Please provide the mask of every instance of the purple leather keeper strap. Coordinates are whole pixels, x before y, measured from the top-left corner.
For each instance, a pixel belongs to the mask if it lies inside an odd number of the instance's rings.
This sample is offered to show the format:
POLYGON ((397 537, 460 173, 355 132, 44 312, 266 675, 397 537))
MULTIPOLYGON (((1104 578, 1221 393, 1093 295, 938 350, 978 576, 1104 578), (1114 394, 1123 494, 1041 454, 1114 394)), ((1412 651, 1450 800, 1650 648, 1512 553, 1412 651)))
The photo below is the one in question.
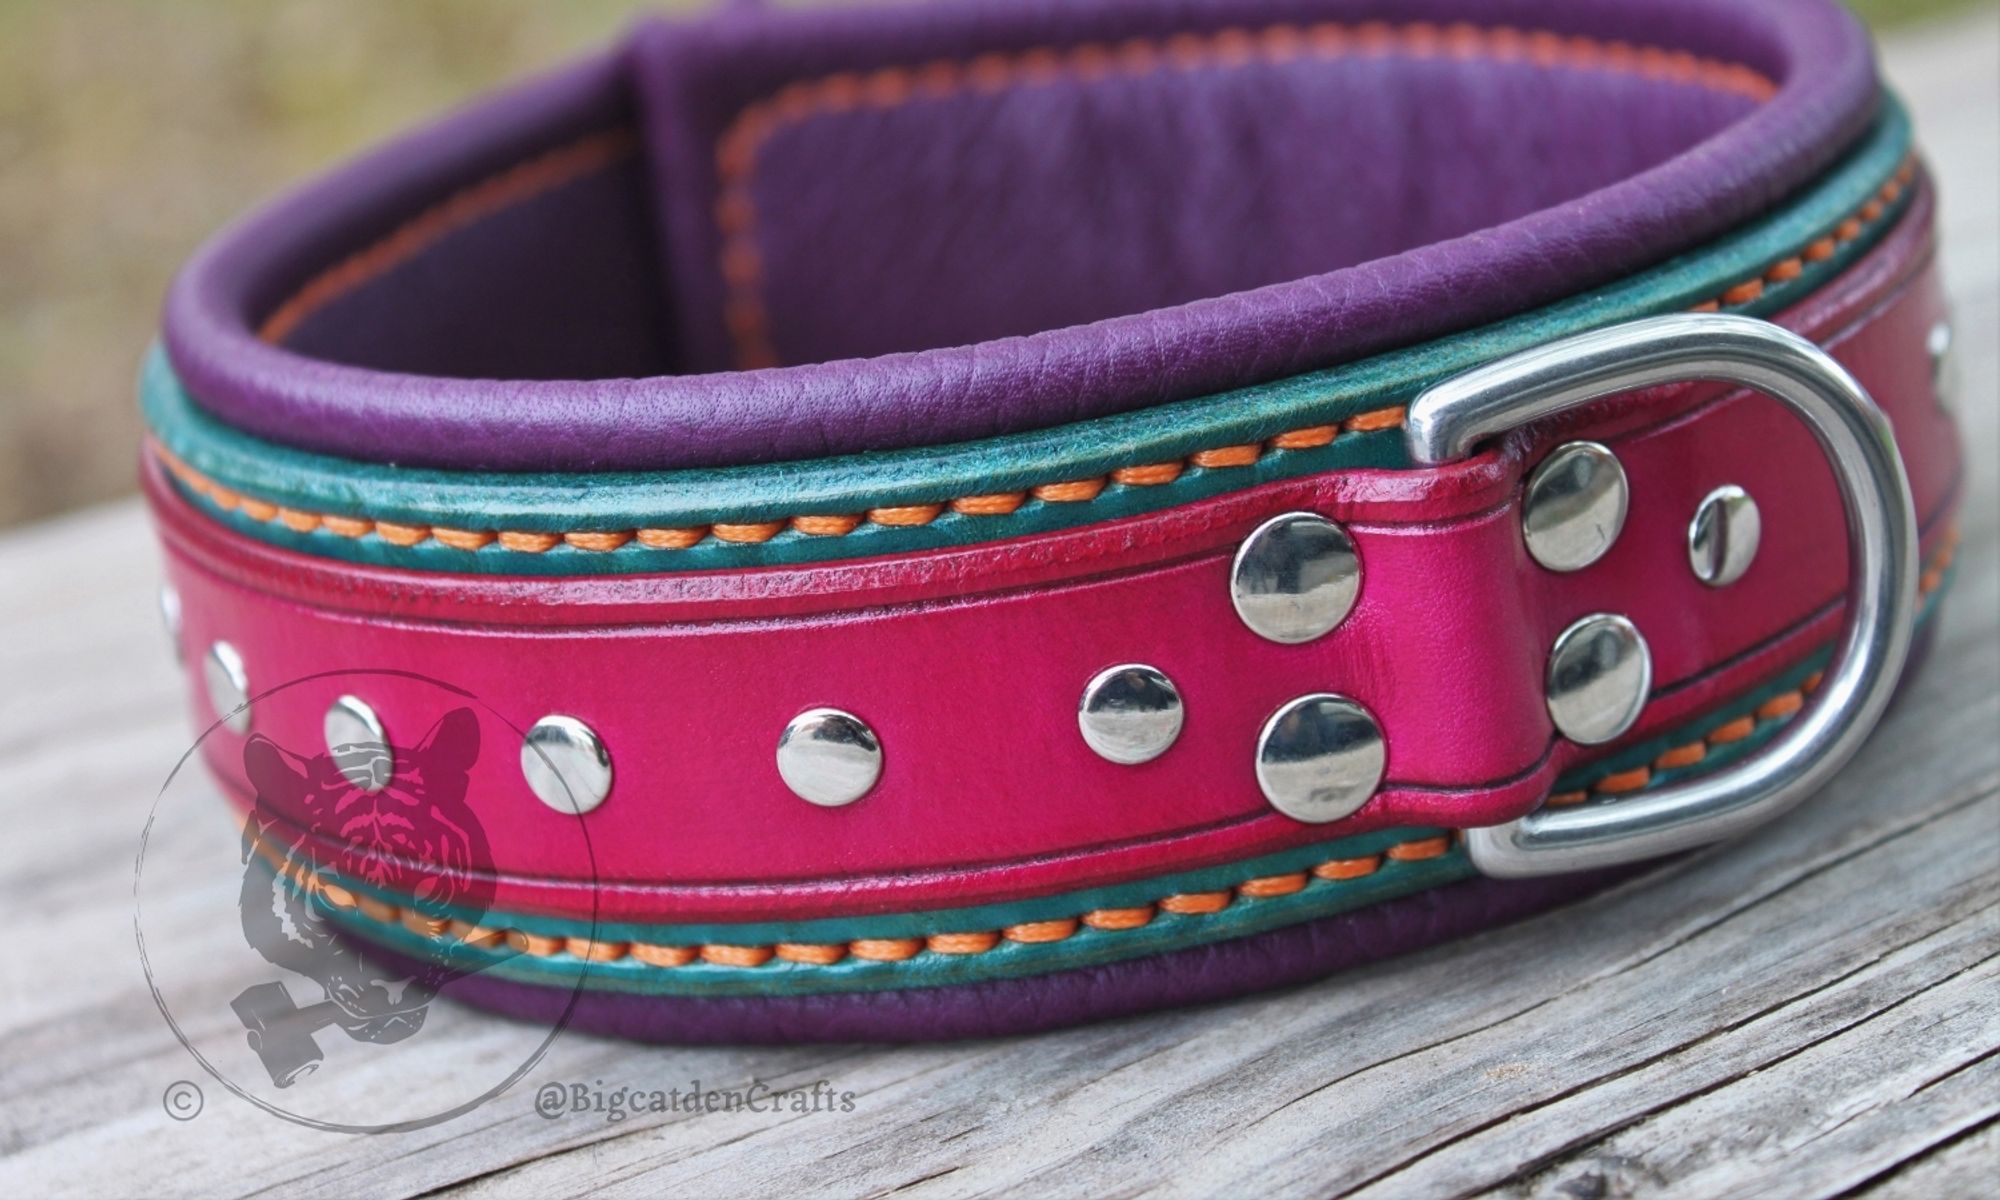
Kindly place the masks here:
POLYGON ((642 469, 743 463, 959 441, 1095 417, 1298 374, 1517 313, 1689 250, 1772 205, 1835 160, 1869 121, 1878 94, 1865 33, 1833 0, 1186 0, 977 0, 805 14, 742 9, 640 26, 622 48, 482 103, 294 193, 215 240, 175 282, 164 333, 175 368, 200 403, 232 424, 271 440, 350 457, 465 469, 642 469))

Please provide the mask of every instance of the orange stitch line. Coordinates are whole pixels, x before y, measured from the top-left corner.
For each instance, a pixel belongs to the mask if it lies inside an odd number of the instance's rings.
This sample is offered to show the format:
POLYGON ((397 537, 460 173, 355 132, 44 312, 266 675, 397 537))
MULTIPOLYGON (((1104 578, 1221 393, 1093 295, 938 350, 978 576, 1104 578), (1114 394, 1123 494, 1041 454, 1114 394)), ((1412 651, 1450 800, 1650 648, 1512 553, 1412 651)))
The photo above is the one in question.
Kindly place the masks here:
POLYGON ((776 364, 756 255, 737 248, 755 245, 756 207, 750 184, 759 151, 780 128, 819 115, 835 115, 863 109, 886 110, 967 90, 987 92, 1054 81, 1066 75, 1086 80, 1106 79, 1116 71, 1138 76, 1164 69, 1235 68, 1263 61, 1286 62, 1307 54, 1334 59, 1352 54, 1383 55, 1520 58, 1540 66, 1611 71, 1740 94, 1762 103, 1776 93, 1777 84, 1748 66, 1652 47, 1504 27, 1483 28, 1460 22, 1446 28, 1422 21, 1393 25, 1387 23, 1283 25, 1132 39, 1117 46, 1044 47, 980 55, 957 67, 950 63, 887 67, 864 73, 845 72, 790 83, 771 96, 744 106, 716 142, 717 194, 713 211, 722 243, 720 267, 725 283, 725 311, 740 367, 776 364))
MULTIPOLYGON (((551 957, 567 948, 566 939, 530 933, 522 930, 510 929, 505 932, 506 943, 515 951, 537 957, 551 957)), ((366 911, 365 899, 362 910, 366 911)))
POLYGON ((572 956, 592 962, 607 962, 616 961, 625 957, 629 948, 627 943, 597 941, 589 938, 571 937, 566 941, 566 948, 572 956))
POLYGON ((421 936, 434 937, 441 935, 449 928, 450 923, 448 919, 427 916, 420 911, 406 908, 401 913, 400 924, 406 929, 421 936))
POLYGON ((495 213, 606 166, 635 151, 639 141, 630 129, 597 132, 531 159, 455 193, 366 248, 314 276, 273 311, 259 327, 258 338, 270 344, 280 344, 307 319, 324 306, 403 263, 450 234, 495 213))
POLYGON ((1595 784, 1593 790, 1602 794, 1625 794, 1643 789, 1651 781, 1651 769, 1645 765, 1605 776, 1595 784))
POLYGON ((1709 733, 1706 740, 1711 743, 1727 744, 1742 740, 1752 734, 1755 728, 1755 718, 1748 715, 1733 719, 1709 733))
POLYGON ((1354 415, 1344 420, 1341 427, 1346 432, 1369 432, 1403 427, 1407 412, 1405 406, 1395 406, 1354 415))
POLYGON ((843 536, 851 532, 860 525, 862 518, 858 515, 802 515, 791 518, 791 525, 798 533, 814 536, 843 536))
POLYGON ((679 528, 647 528, 636 531, 635 537, 640 544, 650 549, 686 549, 698 543, 707 535, 707 527, 683 527, 679 528))
MULTIPOLYGON (((388 526, 384 539, 399 545, 414 545, 426 536, 454 549, 476 550, 497 541, 502 549, 539 554, 564 541, 583 550, 609 551, 635 541, 647 549, 688 549, 713 534, 718 540, 745 543, 766 542, 786 526, 817 536, 844 536, 860 526, 862 517, 801 515, 787 521, 561 534, 473 531, 378 522, 369 518, 305 512, 246 497, 203 476, 153 439, 147 440, 160 461, 188 488, 225 511, 239 508, 260 520, 275 519, 301 533, 320 528, 343 537, 360 538, 388 526)), ((1822 261, 1835 255, 1839 242, 1857 239, 1864 225, 1853 216, 1841 223, 1834 235, 1817 239, 1800 252, 1773 265, 1757 278, 1737 284, 1720 297, 1691 306, 1690 311, 1708 312, 1761 295, 1765 281, 1786 282, 1801 273, 1794 263, 1822 261)), ((1357 414, 1336 425, 1317 425, 1275 435, 1264 443, 1274 450, 1299 450, 1323 447, 1342 434, 1401 427, 1407 413, 1399 406, 1357 414)), ((1183 462, 1120 468, 1111 477, 1122 483, 1142 486, 1173 481, 1186 465, 1220 468, 1254 465, 1256 447, 1240 445, 1193 452, 1183 462)), ((1089 502, 1101 494, 1108 480, 1102 478, 1035 485, 1025 494, 1047 503, 1089 502)), ((961 497, 948 502, 952 511, 977 516, 1010 514, 1024 502, 1020 492, 961 497)), ((945 510, 945 503, 886 507, 870 510, 866 519, 881 525, 926 525, 945 510)), ((1915 156, 1906 159, 1879 196, 1892 200, 1916 174, 1915 156)), ((1941 561, 1919 581, 1925 591, 1934 589, 1948 560, 1941 561)), ((1873 199, 1861 210, 1878 220, 1885 209, 1873 199)))
POLYGON ((569 532, 562 535, 564 542, 575 548, 590 551, 604 552, 614 550, 630 542, 634 536, 630 531, 623 532, 569 532))
POLYGON ((873 523, 886 526, 903 527, 927 525, 936 519, 942 513, 944 506, 940 504, 916 504, 879 507, 868 510, 867 519, 873 523))
POLYGON ((926 946, 934 952, 955 955, 984 953, 995 948, 1001 940, 1000 933, 993 931, 980 932, 952 933, 932 935, 926 939, 926 946))
POLYGON ((1705 741, 1697 740, 1690 743, 1669 749, 1656 757, 1653 764, 1656 769, 1669 770, 1692 765, 1701 761, 1709 753, 1705 741))
POLYGON ((1449 851, 1453 838, 1448 834, 1397 844, 1376 855, 1324 861, 1307 870, 1248 879, 1232 888, 1211 892, 1167 896, 1154 904, 1092 910, 1080 916, 1022 923, 998 930, 937 933, 923 937, 856 939, 846 943, 779 943, 769 947, 717 943, 683 946, 544 935, 516 929, 493 930, 456 920, 437 919, 366 895, 357 896, 313 876, 305 882, 340 908, 356 908, 381 924, 399 924, 424 937, 441 937, 448 931, 475 946, 506 944, 521 952, 545 958, 563 952, 588 961, 611 962, 628 957, 655 967, 683 967, 698 960, 721 966, 753 969, 775 960, 806 965, 832 965, 850 957, 868 961, 901 962, 926 950, 945 955, 973 955, 995 950, 1003 940, 1021 944, 1041 944, 1065 940, 1085 929, 1111 933, 1146 927, 1160 910, 1182 916, 1209 915, 1227 909, 1238 897, 1258 899, 1297 894, 1317 879, 1336 882, 1366 877, 1380 869, 1385 859, 1405 862, 1433 859, 1449 851))
POLYGON ((1180 461, 1119 468, 1110 473, 1114 482, 1131 486, 1151 486, 1172 483, 1182 474, 1184 464, 1180 461))
POLYGON ((1262 455, 1262 445, 1254 443, 1199 451, 1190 455, 1188 461, 1194 466, 1208 469, 1254 465, 1262 455))
POLYGON ((770 540, 784 529, 786 522, 782 520, 750 523, 715 523, 709 527, 709 533, 718 540, 737 544, 760 544, 770 540))
MULTIPOLYGON (((1692 766, 1703 760, 1715 747, 1740 741, 1753 734, 1759 721, 1787 719, 1802 709, 1805 697, 1815 693, 1824 681, 1824 670, 1814 670, 1801 683, 1799 688, 1768 698, 1750 714, 1730 720, 1701 739, 1667 750, 1653 760, 1652 768, 1663 770, 1692 766)), ((1932 556, 1932 567, 1926 571, 1920 584, 1920 595, 1928 595, 1942 582, 1943 568, 1948 565, 1961 533, 1955 524, 1944 531, 1932 556)), ((1592 786, 1597 793, 1612 795, 1627 793, 1651 780, 1647 767, 1608 775, 1592 786)), ((1550 795, 1544 803, 1553 807, 1580 803, 1588 798, 1587 792, 1577 791, 1550 795)))
POLYGON ((632 957, 653 966, 668 967, 683 966, 695 960, 697 953, 695 947, 660 945, 634 942, 629 945, 629 952, 632 957))
POLYGON ((1027 944, 1033 944, 1063 940, 1075 934, 1079 925, 1078 918, 1066 918, 1024 923, 1006 927, 1001 933, 1010 941, 1027 944))
POLYGON ((1172 895, 1159 900, 1158 906, 1161 910, 1178 915, 1204 915, 1221 911, 1229 906, 1235 897, 1232 891, 1213 892, 1172 895))
POLYGON ((1094 500, 1102 491, 1107 482, 1102 478, 1041 485, 1032 488, 1031 493, 1034 497, 1045 502, 1083 502, 1094 500))
POLYGON ((377 537, 394 545, 403 546, 411 546, 428 539, 432 532, 429 526, 384 521, 377 519, 374 530, 377 537))
POLYGON ((988 515, 1007 515, 1017 510, 1028 499, 1027 492, 1009 492, 963 497, 953 500, 950 505, 952 511, 965 515, 983 516, 988 515))
POLYGON ((448 924, 452 934, 466 944, 482 948, 494 948, 505 943, 504 931, 489 928, 454 919, 448 924))
POLYGON ((1155 908, 1151 905, 1134 907, 1094 910, 1081 917, 1084 924, 1093 929, 1111 931, 1139 928, 1150 923, 1155 916, 1155 908))
POLYGON ((910 937, 889 939, 857 939, 848 943, 848 952, 855 957, 871 961, 902 961, 914 956, 924 948, 924 938, 910 937))
POLYGON ((1340 431, 1338 425, 1319 425, 1274 436, 1268 442, 1273 449, 1307 449, 1321 447, 1331 443, 1340 431))
POLYGON ((1440 857, 1449 851, 1451 843, 1450 835, 1441 835, 1436 837, 1398 844, 1390 847, 1386 852, 1388 858, 1398 861, 1418 861, 1440 857))
POLYGON ((1879 220, 1886 212, 1885 206, 1900 196, 1905 185, 1916 175, 1917 163, 1913 153, 1901 163, 1890 180, 1856 211, 1838 225, 1832 235, 1816 239, 1796 255, 1779 260, 1755 278, 1742 281, 1723 292, 1720 297, 1691 306, 1690 312, 1714 312, 1726 305, 1746 304, 1762 296, 1765 282, 1782 283, 1800 277, 1804 264, 1825 261, 1835 254, 1840 243, 1853 241, 1860 236, 1866 224, 1879 220))
POLYGON ((1331 860, 1316 865, 1312 870, 1313 875, 1322 879, 1336 881, 1358 878, 1372 874, 1381 867, 1382 855, 1370 855, 1363 857, 1331 860))
POLYGON ((1240 895, 1252 898, 1264 898, 1294 894, 1304 889, 1309 883, 1308 872, 1301 871, 1282 875, 1251 879, 1239 884, 1236 890, 1240 895))
POLYGON ((1790 716, 1799 711, 1803 705, 1803 697, 1799 692, 1793 691, 1772 697, 1759 705, 1755 711, 1759 720, 1772 720, 1790 716))

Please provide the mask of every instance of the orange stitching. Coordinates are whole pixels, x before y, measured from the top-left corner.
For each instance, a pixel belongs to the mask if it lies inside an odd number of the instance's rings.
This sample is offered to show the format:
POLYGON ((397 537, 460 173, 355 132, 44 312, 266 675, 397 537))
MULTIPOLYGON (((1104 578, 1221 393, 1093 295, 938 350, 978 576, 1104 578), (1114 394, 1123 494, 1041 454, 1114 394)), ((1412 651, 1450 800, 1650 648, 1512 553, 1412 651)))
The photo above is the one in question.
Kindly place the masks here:
MULTIPOLYGON (((397 533, 422 530, 441 544, 460 550, 477 550, 493 544, 510 551, 540 553, 562 542, 593 552, 604 552, 634 542, 650 550, 691 548, 711 536, 721 541, 752 543, 770 540, 787 523, 798 532, 818 536, 846 536, 865 522, 901 526, 927 524, 945 511, 947 504, 878 507, 865 515, 798 515, 784 522, 639 529, 634 531, 576 531, 562 534, 474 531, 412 525, 391 527, 397 533)), ((1321 448, 1345 433, 1362 433, 1401 427, 1405 409, 1395 406, 1358 414, 1335 424, 1311 426, 1270 437, 1263 445, 1276 451, 1321 448)), ((1726 295, 1765 279, 1782 283, 1798 276, 1787 264, 1824 261, 1861 234, 1862 225, 1852 218, 1842 222, 1835 234, 1823 237, 1714 299, 1692 306, 1690 311, 1718 311, 1726 295)), ((299 533, 322 529, 342 537, 359 538, 378 531, 378 522, 370 518, 313 513, 254 501, 267 515, 299 533)), ((194 470, 156 440, 148 439, 156 456, 184 485, 225 511, 244 508, 245 497, 194 470)), ((1097 499, 1110 480, 1101 478, 1035 485, 1024 494, 1046 503, 1082 503, 1097 499)), ((973 517, 1007 515, 1025 503, 1022 492, 962 497, 949 502, 950 511, 973 517)), ((1227 469, 1255 464, 1244 445, 1192 452, 1184 462, 1203 469, 1227 469)), ((1916 159, 1907 158, 1877 198, 1893 199, 1914 179, 1916 159)), ((1165 473, 1166 463, 1147 467, 1122 468, 1120 482, 1160 483, 1146 472, 1165 473)), ((1871 199, 1877 220, 1885 211, 1871 199)))
POLYGON ((755 244, 757 213, 750 185, 759 150, 783 127, 815 116, 888 109, 969 91, 990 93, 1021 85, 1057 82, 1066 76, 1092 83, 1120 73, 1146 76, 1166 69, 1235 68, 1262 61, 1289 62, 1306 55, 1327 59, 1353 56, 1482 57, 1549 67, 1611 71, 1740 94, 1762 103, 1776 93, 1776 83, 1747 66, 1665 49, 1534 30, 1454 24, 1365 22, 1227 29, 1206 34, 1182 33, 1159 39, 1134 39, 1113 47, 1096 44, 985 54, 966 62, 934 61, 917 67, 897 66, 862 73, 844 72, 789 84, 768 98, 745 106, 715 143, 718 190, 713 216, 721 239, 719 266, 725 285, 724 317, 741 369, 779 365, 763 295, 762 260, 755 244))
MULTIPOLYGON (((1648 786, 1655 771, 1684 769, 1698 764, 1717 748, 1742 741, 1752 735, 1761 723, 1788 720, 1803 708, 1805 699, 1817 691, 1824 679, 1824 671, 1813 671, 1801 683, 1799 687, 1765 699, 1750 713, 1730 720, 1710 731, 1706 736, 1661 752, 1649 764, 1605 775, 1584 790, 1552 794, 1544 801, 1547 806, 1560 807, 1583 803, 1595 796, 1612 796, 1628 794, 1648 786)), ((1955 525, 1945 531, 1919 584, 1920 597, 1935 592, 1954 556, 1960 534, 1955 525)))
POLYGON ((460 190, 399 227, 385 237, 311 278, 270 314, 257 330, 259 339, 278 345, 321 308, 421 253, 448 234, 617 161, 637 149, 637 139, 631 130, 618 129, 589 134, 460 190))
POLYGON ((338 908, 355 911, 381 924, 399 925, 421 936, 437 939, 449 933, 472 945, 491 946, 504 943, 519 952, 543 958, 563 953, 601 963, 628 957, 654 967, 681 967, 697 962, 750 969, 777 960, 811 966, 833 965, 849 957, 876 962, 904 962, 924 951, 957 956, 988 953, 1004 943, 1043 944, 1067 940, 1085 929, 1111 933, 1147 927, 1160 911, 1181 916, 1211 915, 1229 908, 1237 899, 1259 900, 1295 894, 1308 888, 1314 879, 1337 883, 1372 876, 1388 861, 1413 862, 1437 858, 1450 850, 1455 835, 1445 834, 1393 845, 1380 854, 1324 861, 1308 869, 1275 876, 1255 877, 1221 891, 1166 896, 1152 904, 1093 910, 1076 917, 1027 922, 996 930, 940 933, 917 937, 855 939, 845 943, 779 943, 765 947, 725 944, 671 945, 543 935, 515 929, 494 930, 457 920, 441 920, 364 895, 353 894, 301 870, 298 877, 307 889, 321 894, 338 908))

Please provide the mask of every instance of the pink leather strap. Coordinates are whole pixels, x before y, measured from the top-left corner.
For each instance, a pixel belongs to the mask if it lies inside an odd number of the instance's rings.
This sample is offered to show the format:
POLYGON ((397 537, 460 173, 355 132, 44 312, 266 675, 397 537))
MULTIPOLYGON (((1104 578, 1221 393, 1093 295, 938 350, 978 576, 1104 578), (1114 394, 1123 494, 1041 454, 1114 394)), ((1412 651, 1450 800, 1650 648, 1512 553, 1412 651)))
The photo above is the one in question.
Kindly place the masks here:
MULTIPOLYGON (((1583 750, 1555 735, 1542 697, 1546 647, 1579 615, 1610 610, 1630 616, 1653 646, 1653 698, 1623 744, 1655 735, 1757 684, 1825 643, 1837 626, 1845 568, 1839 501, 1810 436, 1768 399, 1691 384, 1617 399, 1440 471, 1356 471, 1276 483, 1140 517, 979 546, 828 565, 672 575, 532 580, 393 571, 309 558, 234 535, 192 509, 147 466, 191 648, 226 636, 256 668, 251 690, 339 667, 417 671, 469 690, 524 727, 557 711, 588 721, 611 749, 617 783, 590 819, 594 865, 547 829, 564 820, 528 794, 510 753, 482 755, 472 778, 502 877, 496 906, 586 912, 593 875, 606 918, 761 919, 980 903, 1167 872, 1381 827, 1493 825, 1531 811, 1583 750), (1246 630, 1229 603, 1229 560, 1244 536, 1269 516, 1302 508, 1343 523, 1364 563, 1360 600, 1337 634, 1303 647, 1272 645, 1246 630), (1285 700, 1315 690, 1349 694, 1376 714, 1389 750, 1385 785, 1356 815, 1329 825, 1304 825, 1270 809, 1250 769, 1259 726, 1285 700), (1611 553, 1589 570, 1563 575, 1534 568, 1521 541, 1521 478, 1555 443, 1582 436, 1610 445, 1631 479, 1631 517, 1611 553), (1075 731, 1079 689, 1104 666, 1146 661, 1173 677, 1186 701, 1186 728, 1171 750, 1148 764, 1121 767, 1092 754, 1075 731), (800 710, 823 704, 860 714, 884 743, 884 774, 864 801, 833 811, 802 803, 780 780, 771 755, 779 730, 800 710), (1687 568, 1686 525, 1701 497, 1725 482, 1747 488, 1762 508, 1763 542, 1750 572, 1726 590, 1706 587, 1687 568)), ((1921 197, 1893 235, 1780 321, 1822 343, 1862 381, 1894 422, 1930 553, 1944 535, 1958 467, 1952 422, 1937 406, 1923 343, 1943 311, 1929 246, 1929 200, 1921 197)), ((342 687, 334 679, 257 710, 258 728, 283 744, 318 745, 320 716, 342 687)), ((209 738, 210 767, 245 796, 238 740, 209 738)), ((204 727, 211 710, 197 675, 192 707, 204 727)), ((370 699, 384 715, 399 711, 394 688, 370 699)))

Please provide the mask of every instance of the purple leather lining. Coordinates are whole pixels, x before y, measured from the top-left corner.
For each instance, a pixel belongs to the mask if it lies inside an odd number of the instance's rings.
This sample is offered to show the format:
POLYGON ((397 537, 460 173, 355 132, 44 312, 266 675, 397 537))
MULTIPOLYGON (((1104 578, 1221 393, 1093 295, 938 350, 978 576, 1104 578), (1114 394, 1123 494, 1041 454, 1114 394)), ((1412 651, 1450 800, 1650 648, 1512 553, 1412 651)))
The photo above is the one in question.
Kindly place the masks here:
POLYGON ((1185 0, 975 1, 799 13, 730 9, 693 22, 645 24, 624 48, 474 107, 293 194, 210 243, 173 285, 164 329, 171 360, 201 404, 254 434, 318 451, 422 465, 485 469, 638 469, 760 461, 955 441, 1104 415, 1295 374, 1490 321, 1665 259, 1763 210, 1827 165, 1870 119, 1877 91, 1865 33, 1833 0, 1185 0), (751 372, 718 370, 739 356, 717 225, 716 140, 749 105, 829 72, 1241 27, 1372 19, 1509 25, 1675 49, 1751 67, 1782 85, 1769 102, 1603 71, 1390 56, 1193 69, 1113 83, 1054 84, 787 124, 761 150, 750 182, 770 343, 784 359, 879 355, 751 372), (307 319, 284 347, 263 344, 253 330, 302 285, 457 191, 600 129, 637 125, 647 169, 615 164, 470 225, 307 319))
MULTIPOLYGON (((1524 881, 1471 880, 1341 914, 1246 937, 1135 960, 1015 979, 881 992, 720 998, 663 997, 586 990, 577 999, 569 1027, 579 1031, 668 1044, 931 1041, 1025 1034, 1227 998, 1310 981, 1529 916, 1593 893, 1633 873, 1629 869, 1524 881)), ((571 998, 571 991, 476 974, 454 983, 446 994, 456 1000, 547 1025, 557 1021, 571 998)), ((369 947, 368 952, 407 972, 417 965, 409 959, 369 947)))

